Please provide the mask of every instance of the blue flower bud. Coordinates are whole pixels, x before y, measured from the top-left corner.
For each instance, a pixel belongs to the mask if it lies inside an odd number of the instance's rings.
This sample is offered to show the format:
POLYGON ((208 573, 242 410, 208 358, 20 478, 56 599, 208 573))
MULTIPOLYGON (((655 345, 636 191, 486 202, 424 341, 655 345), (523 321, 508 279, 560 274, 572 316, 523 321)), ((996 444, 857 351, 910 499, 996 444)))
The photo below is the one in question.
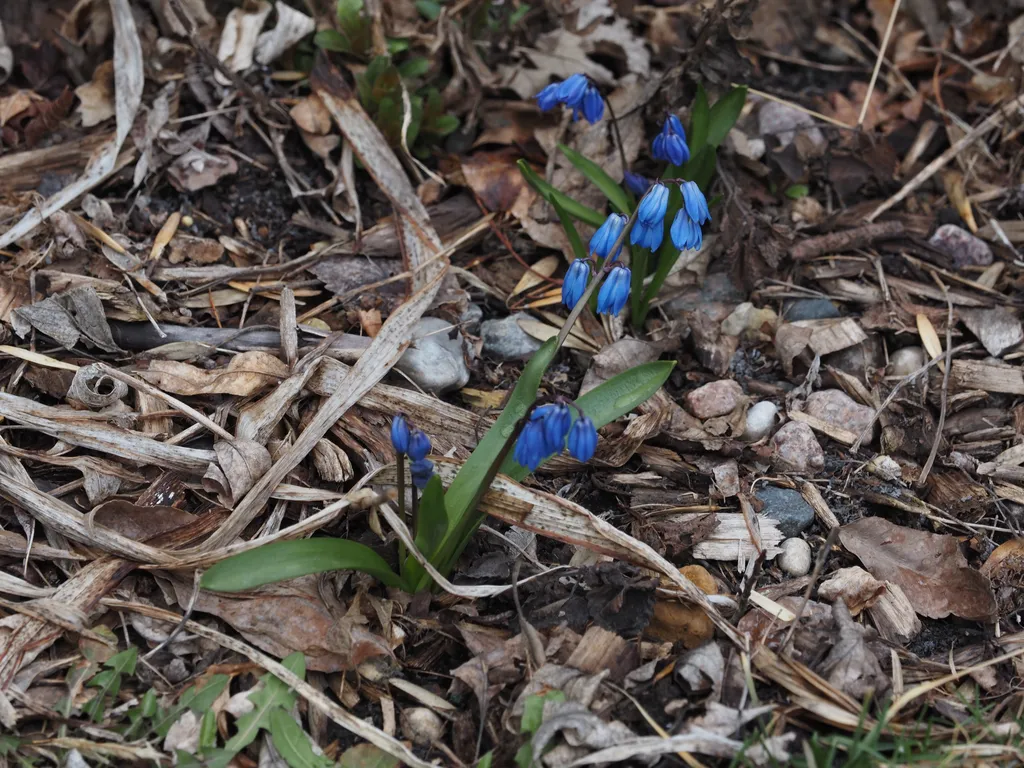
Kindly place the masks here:
MULTIPOLYGON (((612 213, 608 216, 605 221, 594 234, 590 240, 589 247, 591 254, 608 259, 611 248, 619 238, 628 220, 625 215, 612 213)), ((621 244, 611 259, 617 259, 621 252, 621 244)))
POLYGON ((412 462, 410 465, 410 472, 414 486, 422 490, 427 484, 434 473, 434 463, 426 459, 421 459, 412 462))
POLYGON ((627 170, 624 174, 624 183, 628 189, 637 195, 644 195, 652 183, 650 179, 627 170))
POLYGON ((677 213, 670 228, 670 236, 675 247, 681 250, 698 249, 702 246, 702 231, 700 225, 690 218, 685 208, 681 208, 677 213))
POLYGON ((630 269, 618 263, 611 271, 599 290, 597 306, 597 313, 615 316, 622 311, 629 297, 631 276, 630 269))
POLYGON ((676 166, 680 166, 687 162, 690 157, 689 149, 686 143, 680 136, 674 134, 665 138, 665 151, 668 156, 669 162, 676 166))
POLYGON ((586 290, 590 277, 590 265, 585 259, 577 259, 571 263, 563 280, 562 289, 562 302, 568 308, 575 307, 586 290))
POLYGON ((391 439, 395 452, 400 455, 407 453, 409 445, 410 431, 407 420, 403 414, 396 414, 393 418, 391 426, 391 439))
POLYGON ((514 457, 517 462, 531 471, 535 471, 549 453, 546 449, 546 442, 544 434, 543 420, 535 420, 531 418, 526 424, 521 431, 514 450, 514 457))
POLYGON ((690 150, 687 143, 685 131, 678 117, 674 115, 669 115, 664 123, 661 131, 652 142, 652 157, 679 166, 687 162, 690 157, 690 150))
POLYGON ((706 197, 694 181, 684 181, 680 185, 684 206, 687 213, 698 225, 702 225, 711 219, 706 197))
POLYGON ((638 221, 648 226, 662 222, 666 214, 669 196, 669 190, 664 184, 658 182, 652 185, 638 205, 637 214, 638 221))
POLYGON ((600 120, 604 114, 605 104, 600 92, 593 83, 589 83, 583 96, 581 110, 584 117, 590 124, 594 124, 600 120))
POLYGON ((542 89, 536 96, 537 102, 540 109, 545 112, 551 109, 559 103, 559 95, 560 83, 553 83, 542 89))
POLYGON ((595 453, 597 444, 597 433, 593 423, 588 417, 583 416, 575 422, 569 432, 568 439, 568 448, 571 455, 581 462, 589 461, 595 453))
POLYGON ((677 115, 673 114, 669 114, 665 124, 671 132, 677 135, 686 143, 686 134, 682 124, 677 115))
POLYGON ((664 233, 664 224, 660 221, 652 225, 648 225, 638 220, 634 224, 630 232, 630 240, 633 245, 638 245, 653 251, 657 250, 660 246, 662 242, 664 233))
POLYGON ((421 430, 417 429, 412 431, 409 440, 407 452, 411 460, 415 462, 423 460, 429 453, 431 449, 431 442, 427 435, 421 430))
POLYGON ((580 107, 585 93, 590 83, 585 75, 577 73, 564 80, 558 87, 558 100, 571 108, 576 109, 580 107))
POLYGON ((546 413, 543 419, 544 434, 547 454, 560 453, 564 445, 571 422, 571 412, 565 404, 556 404, 546 413))

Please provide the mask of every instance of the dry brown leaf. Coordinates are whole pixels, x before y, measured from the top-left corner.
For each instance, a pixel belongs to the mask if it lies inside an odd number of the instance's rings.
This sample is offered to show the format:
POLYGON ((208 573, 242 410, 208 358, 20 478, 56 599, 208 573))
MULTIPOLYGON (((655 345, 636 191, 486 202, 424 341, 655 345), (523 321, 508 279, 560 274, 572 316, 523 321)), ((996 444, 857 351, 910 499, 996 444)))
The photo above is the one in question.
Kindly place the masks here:
POLYGON ((114 89, 114 72, 112 60, 108 60, 98 65, 94 71, 92 80, 75 89, 75 94, 78 98, 83 127, 91 127, 115 116, 114 89))
POLYGON ((262 351, 250 351, 234 356, 225 368, 208 370, 184 363, 167 360, 152 360, 147 370, 137 372, 139 377, 168 393, 187 396, 214 394, 225 394, 248 397, 266 387, 276 384, 289 377, 287 365, 274 356, 262 351))
POLYGON ((995 600, 987 578, 969 566, 955 537, 933 534, 895 525, 880 517, 870 517, 842 527, 840 531, 840 540, 845 547, 859 558, 871 575, 882 581, 891 581, 903 590, 918 614, 938 620, 952 614, 968 620, 989 621, 996 615, 995 600))

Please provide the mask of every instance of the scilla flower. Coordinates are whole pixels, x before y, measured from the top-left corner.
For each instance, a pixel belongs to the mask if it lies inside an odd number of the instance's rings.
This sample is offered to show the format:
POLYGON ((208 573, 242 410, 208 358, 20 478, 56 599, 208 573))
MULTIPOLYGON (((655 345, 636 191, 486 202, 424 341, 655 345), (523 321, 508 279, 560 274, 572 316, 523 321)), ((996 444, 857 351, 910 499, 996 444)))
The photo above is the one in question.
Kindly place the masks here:
POLYGON ((548 111, 555 107, 560 101, 560 91, 561 83, 552 83, 541 90, 536 97, 539 108, 543 111, 548 111))
POLYGON ((577 259, 570 264, 562 283, 562 302, 568 308, 575 307, 586 290, 590 277, 591 268, 589 263, 584 259, 577 259))
POLYGON ((571 423, 571 413, 567 405, 559 403, 551 405, 543 418, 545 440, 548 453, 560 453, 564 445, 571 423))
POLYGON ((634 224, 630 232, 630 240, 633 245, 638 245, 653 251, 657 250, 660 246, 662 242, 664 233, 664 223, 660 221, 652 225, 648 225, 643 222, 638 220, 634 224))
POLYGON ((427 484, 434 473, 434 464, 426 458, 411 462, 410 467, 410 472, 414 486, 422 490, 427 484))
POLYGON ((587 121, 591 124, 595 124, 603 117, 605 105, 604 100, 595 84, 589 83, 582 100, 580 110, 587 121))
POLYGON ((410 429, 407 420, 403 414, 398 414, 394 416, 391 427, 391 439, 395 452, 400 455, 407 453, 409 445, 410 435, 410 429))
POLYGON ((665 161, 677 166, 682 165, 690 159, 690 152, 683 127, 678 117, 674 115, 669 115, 664 124, 662 130, 655 138, 652 143, 652 158, 665 161))
POLYGON ((427 456, 431 449, 431 442, 427 435, 421 430, 415 429, 410 434, 408 443, 407 454, 414 463, 422 460, 427 456))
POLYGON ((548 455, 545 433, 542 420, 531 419, 524 426, 517 440, 514 451, 514 457, 517 462, 531 471, 535 471, 542 462, 548 455))
POLYGON ((548 111, 561 103, 573 110, 574 119, 578 119, 581 113, 590 124, 598 122, 604 115, 604 100, 597 86, 581 73, 576 73, 560 83, 551 84, 542 89, 536 96, 539 108, 543 111, 548 111))
POLYGON ((670 236, 675 247, 681 250, 693 249, 698 251, 702 244, 702 230, 699 224, 690 217, 685 208, 681 208, 677 213, 670 228, 670 236))
MULTIPOLYGON (((589 244, 590 254, 608 259, 611 249, 619 239, 628 220, 625 215, 612 213, 593 235, 589 244)), ((621 244, 611 257, 612 261, 617 259, 621 252, 621 244)))
POLYGON ((659 224, 664 220, 668 206, 669 190, 662 182, 654 183, 641 200, 637 209, 637 220, 647 225, 659 224))
POLYGON ((645 194, 651 185, 651 180, 639 174, 634 173, 630 171, 625 171, 624 176, 624 182, 627 188, 635 194, 641 196, 645 194))
POLYGON ((581 416, 572 426, 568 435, 568 448, 571 455, 581 462, 589 461, 595 453, 597 442, 597 434, 593 423, 587 416, 581 416))
POLYGON ((559 99, 562 103, 571 108, 576 109, 580 107, 585 94, 589 85, 589 81, 585 75, 577 73, 564 80, 559 86, 558 93, 559 99))
POLYGON ((631 277, 630 269, 620 264, 616 264, 612 269, 602 285, 598 295, 597 310, 598 314, 618 315, 624 307, 629 296, 631 277))
POLYGON ((680 188, 683 198, 683 206, 691 219, 695 221, 698 225, 702 225, 711 219, 706 197, 694 181, 685 181, 680 184, 680 188))

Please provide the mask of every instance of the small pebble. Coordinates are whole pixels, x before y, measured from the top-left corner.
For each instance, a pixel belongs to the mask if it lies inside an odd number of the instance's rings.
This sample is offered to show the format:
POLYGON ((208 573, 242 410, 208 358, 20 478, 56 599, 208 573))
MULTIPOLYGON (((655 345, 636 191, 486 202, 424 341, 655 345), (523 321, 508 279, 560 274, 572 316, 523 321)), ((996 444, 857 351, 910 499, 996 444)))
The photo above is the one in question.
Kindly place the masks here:
POLYGON ((798 491, 771 485, 764 485, 755 490, 755 497, 764 504, 762 512, 765 517, 776 520, 781 534, 788 538, 797 536, 811 526, 815 519, 815 514, 813 509, 798 491))
POLYGON ((746 413, 746 426, 742 437, 743 441, 755 442, 767 436, 773 428, 778 411, 778 407, 770 401, 760 401, 752 406, 746 413))
POLYGON ((466 386, 471 375, 465 361, 462 335, 453 328, 451 323, 440 318, 425 317, 420 319, 413 332, 413 340, 396 365, 396 369, 403 373, 424 390, 431 393, 443 393, 466 386))
POLYGON ((434 743, 442 737, 444 729, 444 723, 438 715, 426 707, 413 707, 402 710, 401 719, 403 734, 415 744, 424 746, 434 743))
POLYGON ((824 453, 812 429, 804 422, 790 422, 782 426, 772 439, 772 462, 779 471, 815 475, 824 468, 824 453))
POLYGON ((808 544, 801 538, 794 538, 785 539, 780 545, 782 552, 777 558, 777 563, 780 569, 787 574, 794 577, 800 577, 806 575, 810 571, 812 559, 811 550, 808 544))
POLYGON ((731 413, 740 403, 744 397, 742 389, 738 383, 730 379, 722 379, 702 386, 688 393, 685 398, 687 410, 696 417, 703 420, 731 413))
POLYGON ((929 244, 951 256, 956 267, 960 268, 968 266, 989 266, 993 261, 993 255, 990 246, 984 241, 969 232, 954 224, 946 224, 939 227, 929 240, 929 244))
POLYGON ((921 369, 927 361, 923 348, 915 346, 901 348, 895 351, 890 355, 889 370, 890 375, 897 376, 907 376, 921 369))
POLYGON ((829 299, 816 298, 814 299, 800 299, 793 301, 786 306, 783 312, 784 319, 788 322, 794 322, 804 320, 811 320, 837 318, 842 316, 838 307, 829 299))
POLYGON ((829 389, 810 393, 803 408, 805 412, 835 427, 845 429, 858 435, 871 428, 867 434, 866 442, 873 438, 874 409, 857 403, 843 391, 836 389, 829 389))
POLYGON ((527 359, 542 346, 542 342, 527 334, 518 323, 518 319, 531 319, 527 313, 517 313, 504 318, 484 321, 481 325, 480 331, 482 338, 482 353, 485 357, 502 361, 509 361, 527 359))
POLYGON ((194 218, 190 215, 183 215, 180 221, 180 225, 183 227, 192 227, 194 224, 194 218))

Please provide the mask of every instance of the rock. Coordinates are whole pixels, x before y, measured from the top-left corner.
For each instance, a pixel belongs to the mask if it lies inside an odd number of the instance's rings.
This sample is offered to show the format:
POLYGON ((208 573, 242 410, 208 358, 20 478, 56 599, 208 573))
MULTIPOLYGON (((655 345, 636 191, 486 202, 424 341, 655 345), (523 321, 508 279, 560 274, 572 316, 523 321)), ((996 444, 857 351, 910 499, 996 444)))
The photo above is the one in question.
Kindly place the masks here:
POLYGON ((868 378, 869 369, 882 369, 885 364, 885 357, 883 345, 879 334, 868 334, 867 340, 833 353, 824 355, 822 359, 823 364, 839 369, 858 379, 864 380, 868 378))
POLYGON ((700 295, 703 302, 718 302, 737 303, 743 301, 747 298, 747 293, 737 286, 727 272, 716 272, 707 275, 701 288, 700 295))
POLYGON ((832 301, 821 298, 814 299, 801 299, 790 302, 783 311, 783 317, 786 322, 794 322, 804 320, 808 320, 838 318, 842 316, 840 310, 832 301))
POLYGON ((954 224, 946 224, 939 227, 928 241, 931 245, 952 257, 955 266, 959 268, 970 266, 989 266, 993 261, 993 255, 990 246, 983 240, 954 224))
POLYGON ((746 412, 746 426, 742 437, 743 441, 755 442, 767 436, 773 428, 778 411, 778 407, 770 401, 762 401, 755 404, 746 412))
POLYGON ((429 745, 437 741, 442 737, 444 730, 444 722, 436 713, 425 707, 411 707, 402 710, 401 717, 402 731, 405 737, 411 740, 414 744, 422 746, 429 745))
MULTIPOLYGON (((656 640, 664 642, 682 642, 687 649, 697 648, 714 635, 714 625, 708 616, 698 607, 675 600, 660 600, 655 603, 652 618, 646 629, 645 634, 656 640)), ((679 569, 681 574, 690 580, 703 592, 710 595, 717 594, 717 584, 709 572, 701 565, 688 565, 679 569)), ((666 580, 662 579, 663 586, 670 586, 666 580)))
POLYGON ((527 313, 517 313, 504 318, 484 321, 481 325, 480 331, 482 338, 482 353, 488 357, 503 361, 522 360, 528 358, 541 347, 542 343, 525 332, 518 324, 518 319, 531 319, 527 313))
POLYGON ((921 369, 927 361, 925 353, 922 347, 916 346, 911 346, 896 350, 890 355, 889 370, 890 375, 897 376, 906 376, 921 369))
POLYGON ((755 492, 755 497, 765 504, 762 512, 765 516, 777 521, 779 530, 785 537, 789 538, 797 536, 809 527, 814 522, 815 516, 814 510, 804 499, 798 491, 771 485, 764 485, 755 492))
POLYGON ((788 422, 772 437, 772 462, 779 471, 814 475, 824 468, 824 454, 812 430, 807 424, 800 422, 788 422))
POLYGON ((723 379, 702 386, 688 393, 685 400, 687 410, 696 417, 703 420, 731 413, 743 400, 744 396, 742 389, 738 383, 730 379, 723 379))
POLYGON ((459 318, 459 322, 461 330, 472 335, 478 335, 480 330, 480 326, 483 316, 483 309, 480 305, 470 303, 459 318))
POLYGON ((1016 314, 1007 307, 997 307, 989 309, 961 309, 961 315, 968 328, 982 344, 991 356, 1000 357, 1005 353, 1024 341, 1024 328, 1016 314))
POLYGON ((783 552, 777 557, 776 564, 787 574, 794 577, 800 577, 805 575, 810 571, 812 559, 811 548, 802 538, 793 537, 785 540, 779 545, 783 552))
POLYGON ((794 141, 798 132, 803 134, 815 147, 824 147, 827 142, 824 135, 816 125, 814 119, 809 115, 788 105, 773 101, 766 101, 761 104, 758 113, 758 128, 762 137, 774 136, 782 147, 788 146, 794 141))
POLYGON ((463 354, 470 353, 467 344, 465 353, 462 335, 447 321, 433 317, 425 317, 420 319, 413 333, 413 341, 394 367, 411 379, 417 386, 430 393, 442 393, 462 388, 468 383, 471 376, 463 354))
POLYGON ((833 426, 845 429, 858 435, 872 427, 865 440, 869 442, 868 437, 873 439, 874 431, 872 423, 874 418, 874 409, 857 403, 844 392, 835 388, 811 393, 807 399, 803 410, 808 414, 824 421, 833 426))

